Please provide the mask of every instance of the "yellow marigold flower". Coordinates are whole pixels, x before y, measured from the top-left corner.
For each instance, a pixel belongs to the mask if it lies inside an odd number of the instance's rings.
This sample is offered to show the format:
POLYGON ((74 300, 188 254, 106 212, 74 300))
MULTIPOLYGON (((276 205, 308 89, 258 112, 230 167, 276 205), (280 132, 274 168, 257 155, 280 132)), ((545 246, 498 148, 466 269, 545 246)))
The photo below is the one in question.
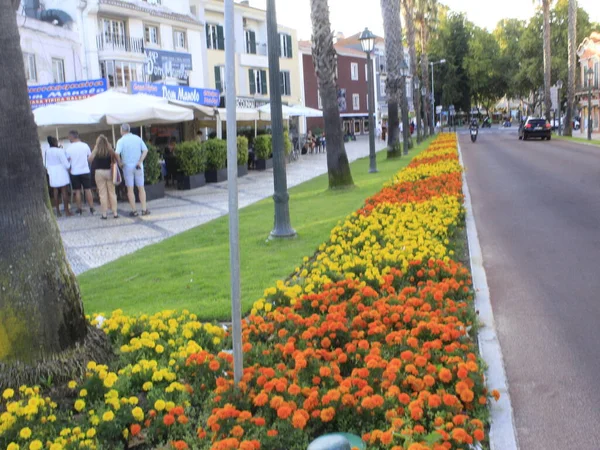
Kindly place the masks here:
POLYGON ((71 429, 69 428, 65 428, 67 429, 62 429, 59 434, 60 434, 61 437, 67 436, 67 435, 71 434, 71 429))
POLYGON ((19 450, 20 448, 21 447, 17 444, 13 442, 12 442, 7 446, 7 450, 19 450))
POLYGON ((109 422, 113 420, 114 418, 114 414, 112 411, 108 411, 103 414, 102 419, 105 422, 109 422))
POLYGON ((132 411, 132 415, 135 420, 139 422, 143 421, 145 415, 144 414, 143 410, 139 407, 135 407, 132 411))
POLYGON ((23 439, 29 439, 31 436, 32 432, 30 428, 29 427, 25 427, 20 430, 19 436, 23 439))
POLYGON ((221 340, 219 337, 214 337, 213 340, 213 344, 216 345, 220 344, 221 340))
POLYGON ((142 389, 145 391, 150 391, 153 387, 153 383, 148 381, 143 384, 142 389))
POLYGON ((79 394, 81 398, 82 397, 86 397, 88 393, 86 389, 82 389, 79 394))
POLYGON ((96 415, 95 415, 90 418, 90 423, 94 426, 98 426, 100 423, 100 418, 96 415))
POLYGON ((75 402, 74 406, 74 409, 79 412, 80 412, 84 409, 86 405, 84 400, 79 399, 75 402))
POLYGON ((164 352, 164 347, 161 345, 157 345, 155 348, 156 353, 160 354, 164 352))
POLYGON ((33 440, 29 445, 29 450, 41 450, 43 447, 43 445, 41 441, 39 440, 33 440))
POLYGON ((15 393, 13 389, 6 389, 3 393, 2 397, 6 400, 7 400, 13 397, 15 393))
POLYGON ((94 437, 96 435, 96 431, 95 428, 90 428, 86 433, 86 437, 90 439, 94 437))
POLYGON ((158 411, 162 411, 165 409, 166 405, 166 403, 162 400, 157 400, 154 405, 155 409, 158 411))
POLYGON ((77 382, 73 380, 71 381, 69 381, 68 386, 69 389, 75 389, 77 386, 77 382))
POLYGON ((264 307, 264 309, 266 312, 270 312, 272 309, 272 304, 270 303, 266 303, 264 307))
POLYGON ((50 450, 63 450, 63 446, 59 443, 55 443, 50 446, 50 450))
POLYGON ((130 405, 134 405, 134 406, 138 404, 139 403, 139 399, 136 397, 130 397, 128 401, 130 405))

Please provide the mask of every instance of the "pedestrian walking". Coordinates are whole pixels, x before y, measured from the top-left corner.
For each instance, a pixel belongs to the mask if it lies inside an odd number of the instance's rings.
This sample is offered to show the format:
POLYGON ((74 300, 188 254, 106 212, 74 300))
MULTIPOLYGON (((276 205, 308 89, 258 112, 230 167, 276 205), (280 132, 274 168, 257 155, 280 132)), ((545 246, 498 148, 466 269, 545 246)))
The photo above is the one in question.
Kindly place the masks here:
POLYGON ((95 179, 99 194, 101 209, 101 219, 106 221, 109 205, 115 219, 119 217, 118 212, 117 197, 113 180, 112 166, 117 163, 116 155, 106 136, 101 135, 97 138, 95 148, 88 159, 89 163, 95 162, 95 179))
POLYGON ((65 216, 72 216, 69 206, 68 187, 70 182, 69 171, 70 166, 64 149, 60 148, 57 139, 48 135, 47 140, 50 147, 46 151, 44 157, 44 164, 48 173, 50 186, 53 190, 54 205, 56 209, 57 217, 61 216, 59 204, 59 189, 61 192, 64 206, 65 216))
POLYGON ((91 154, 91 149, 87 144, 81 141, 78 132, 74 130, 69 132, 69 138, 70 144, 66 150, 67 157, 70 163, 71 184, 75 194, 75 200, 77 207, 77 212, 80 216, 83 212, 81 190, 83 189, 89 208, 90 214, 94 214, 95 211, 91 189, 91 176, 88 158, 91 154))
POLYGON ((127 189, 128 198, 131 209, 130 216, 134 217, 138 216, 135 199, 134 186, 138 187, 138 192, 143 216, 150 214, 146 204, 146 195, 144 185, 144 177, 143 162, 148 152, 147 146, 140 137, 131 133, 129 124, 123 124, 121 127, 121 133, 122 137, 117 141, 116 153, 119 164, 123 169, 123 175, 127 189))

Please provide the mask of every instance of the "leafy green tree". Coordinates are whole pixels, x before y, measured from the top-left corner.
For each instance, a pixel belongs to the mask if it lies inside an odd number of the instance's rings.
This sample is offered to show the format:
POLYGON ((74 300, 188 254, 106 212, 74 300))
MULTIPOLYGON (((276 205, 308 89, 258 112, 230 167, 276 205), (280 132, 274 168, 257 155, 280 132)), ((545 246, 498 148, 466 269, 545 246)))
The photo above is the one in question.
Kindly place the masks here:
POLYGON ((518 81, 518 75, 520 68, 520 60, 518 56, 520 52, 520 44, 527 22, 516 19, 502 19, 497 25, 493 33, 494 37, 498 44, 500 52, 498 65, 502 68, 501 73, 505 90, 504 94, 511 98, 520 98, 527 93, 521 91, 518 81))

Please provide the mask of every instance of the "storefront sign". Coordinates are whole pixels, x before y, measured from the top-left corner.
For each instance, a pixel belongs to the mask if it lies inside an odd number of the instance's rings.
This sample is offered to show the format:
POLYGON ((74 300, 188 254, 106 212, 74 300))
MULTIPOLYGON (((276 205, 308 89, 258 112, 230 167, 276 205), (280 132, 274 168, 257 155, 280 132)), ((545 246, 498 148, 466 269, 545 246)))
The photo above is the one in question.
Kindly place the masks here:
POLYGON ((184 53, 149 49, 145 48, 146 57, 145 70, 146 74, 151 82, 163 81, 169 78, 174 78, 183 81, 188 82, 189 78, 189 72, 193 70, 192 63, 192 55, 188 53, 184 53))
POLYGON ((30 102, 32 109, 49 104, 68 101, 79 100, 101 93, 107 90, 107 83, 106 79, 96 79, 43 85, 29 86, 28 90, 30 102))
POLYGON ((198 105, 218 107, 220 102, 220 94, 218 90, 210 89, 203 89, 184 86, 178 86, 155 83, 131 82, 131 94, 146 94, 166 98, 170 100, 198 104, 198 105))
POLYGON ((254 98, 250 97, 236 97, 236 107, 242 109, 255 109, 265 105, 269 103, 268 101, 264 100, 258 100, 254 98))

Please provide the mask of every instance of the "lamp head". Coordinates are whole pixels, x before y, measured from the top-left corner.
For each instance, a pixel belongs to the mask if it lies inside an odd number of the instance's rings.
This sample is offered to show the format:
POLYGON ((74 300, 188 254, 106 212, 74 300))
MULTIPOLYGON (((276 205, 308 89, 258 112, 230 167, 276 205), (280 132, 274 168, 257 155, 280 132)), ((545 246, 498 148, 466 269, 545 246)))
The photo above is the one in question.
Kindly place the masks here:
POLYGON ((361 34, 359 38, 362 48, 365 53, 370 53, 373 51, 376 37, 367 27, 361 34))

